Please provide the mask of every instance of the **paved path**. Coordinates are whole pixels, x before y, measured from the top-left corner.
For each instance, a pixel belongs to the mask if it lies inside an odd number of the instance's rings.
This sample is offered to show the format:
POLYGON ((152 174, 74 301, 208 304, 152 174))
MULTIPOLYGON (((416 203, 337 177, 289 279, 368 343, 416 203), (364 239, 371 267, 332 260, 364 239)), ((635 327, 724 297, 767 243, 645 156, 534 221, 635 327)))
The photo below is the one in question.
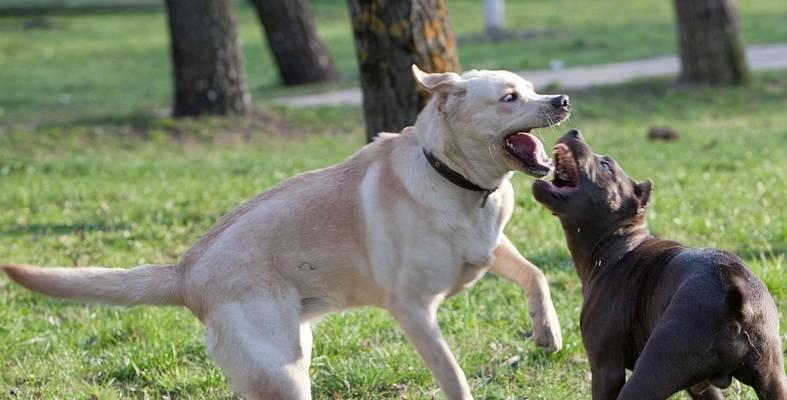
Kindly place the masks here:
MULTIPOLYGON (((648 59, 583 67, 566 68, 558 70, 544 70, 522 71, 518 73, 532 82, 537 89, 554 83, 563 89, 578 89, 594 86, 620 83, 639 78, 677 75, 679 71, 679 61, 677 56, 665 56, 648 59)), ((274 98, 275 102, 291 106, 302 107, 333 105, 361 105, 361 93, 359 88, 346 89, 317 94, 300 95, 274 98)), ((750 46, 746 49, 749 66, 754 70, 764 70, 787 69, 787 43, 776 45, 764 45, 750 46)))

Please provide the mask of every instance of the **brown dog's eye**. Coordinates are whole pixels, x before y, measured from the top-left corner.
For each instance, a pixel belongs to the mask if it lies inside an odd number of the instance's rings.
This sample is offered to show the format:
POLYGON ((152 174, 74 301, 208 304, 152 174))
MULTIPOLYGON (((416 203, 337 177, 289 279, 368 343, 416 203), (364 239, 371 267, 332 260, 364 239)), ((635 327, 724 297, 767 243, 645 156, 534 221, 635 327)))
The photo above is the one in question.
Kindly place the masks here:
POLYGON ((606 172, 611 172, 611 168, 608 162, 606 161, 601 161, 600 163, 602 167, 603 167, 606 172))
POLYGON ((518 100, 518 94, 514 92, 510 92, 512 93, 508 93, 502 97, 500 101, 510 103, 510 102, 514 102, 518 100))

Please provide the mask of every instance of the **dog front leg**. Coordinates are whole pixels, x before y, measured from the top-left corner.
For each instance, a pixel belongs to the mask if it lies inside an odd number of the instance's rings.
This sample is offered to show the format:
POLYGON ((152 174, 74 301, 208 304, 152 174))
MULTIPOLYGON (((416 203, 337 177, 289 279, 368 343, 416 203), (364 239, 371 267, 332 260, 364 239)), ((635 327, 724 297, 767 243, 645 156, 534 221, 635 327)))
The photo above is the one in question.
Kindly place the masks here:
POLYGON ((625 382, 625 369, 623 365, 605 365, 607 366, 591 368, 592 378, 592 396, 593 400, 615 400, 623 387, 625 382))
POLYGON ((494 252, 495 259, 489 271, 519 285, 528 299, 528 308, 533 326, 533 339, 537 345, 545 347, 547 351, 558 351, 562 346, 562 337, 559 323, 546 278, 541 270, 522 256, 507 237, 503 235, 500 243, 494 252))
POLYGON ((388 309, 397 321, 401 328, 434 376, 443 392, 449 400, 468 400, 472 398, 466 378, 463 372, 449 348, 441 332, 436 318, 437 304, 436 298, 422 301, 404 296, 395 296, 388 301, 388 309))

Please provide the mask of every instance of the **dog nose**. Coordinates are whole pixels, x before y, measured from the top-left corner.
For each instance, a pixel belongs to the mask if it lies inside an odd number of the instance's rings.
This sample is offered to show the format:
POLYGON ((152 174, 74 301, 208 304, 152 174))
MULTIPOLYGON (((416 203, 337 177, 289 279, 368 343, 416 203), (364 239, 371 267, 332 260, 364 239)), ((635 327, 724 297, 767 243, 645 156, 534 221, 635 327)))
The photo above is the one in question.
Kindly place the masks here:
POLYGON ((579 130, 575 129, 572 129, 567 133, 571 136, 576 139, 580 140, 584 140, 584 138, 579 130))
POLYGON ((551 103, 555 108, 566 108, 570 106, 569 97, 570 96, 563 95, 559 95, 552 98, 551 103))

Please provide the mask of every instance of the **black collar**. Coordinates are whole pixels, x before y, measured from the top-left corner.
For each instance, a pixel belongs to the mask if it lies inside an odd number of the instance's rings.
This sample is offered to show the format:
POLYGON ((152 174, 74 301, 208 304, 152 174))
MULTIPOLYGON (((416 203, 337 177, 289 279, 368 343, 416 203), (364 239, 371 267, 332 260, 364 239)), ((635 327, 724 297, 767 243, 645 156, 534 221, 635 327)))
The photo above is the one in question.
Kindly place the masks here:
POLYGON ((472 182, 459 173, 452 169, 437 158, 432 153, 423 148, 423 152, 430 165, 443 177, 452 183, 462 188, 467 190, 486 193, 480 206, 483 208, 489 195, 497 190, 497 186, 491 189, 483 188, 472 182))

